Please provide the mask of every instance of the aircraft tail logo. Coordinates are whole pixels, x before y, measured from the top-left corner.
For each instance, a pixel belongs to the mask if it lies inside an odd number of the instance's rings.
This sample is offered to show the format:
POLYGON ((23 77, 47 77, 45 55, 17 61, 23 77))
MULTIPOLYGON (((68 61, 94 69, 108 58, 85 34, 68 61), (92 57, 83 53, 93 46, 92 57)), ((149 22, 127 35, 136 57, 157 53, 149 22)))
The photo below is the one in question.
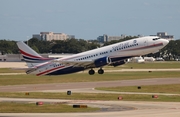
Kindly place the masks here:
POLYGON ((21 41, 16 43, 18 44, 17 45, 23 57, 25 62, 27 63, 28 67, 32 67, 44 62, 51 60, 53 59, 51 58, 45 58, 40 55, 36 52, 23 42, 21 41))

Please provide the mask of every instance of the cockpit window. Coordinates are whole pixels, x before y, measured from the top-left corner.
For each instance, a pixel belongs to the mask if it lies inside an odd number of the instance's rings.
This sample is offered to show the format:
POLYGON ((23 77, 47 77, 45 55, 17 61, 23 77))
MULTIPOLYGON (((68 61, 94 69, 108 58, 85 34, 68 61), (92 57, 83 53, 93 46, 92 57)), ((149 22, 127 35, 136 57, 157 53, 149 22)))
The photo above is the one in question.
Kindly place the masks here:
POLYGON ((153 41, 157 40, 161 38, 154 38, 153 40, 155 40, 153 41))

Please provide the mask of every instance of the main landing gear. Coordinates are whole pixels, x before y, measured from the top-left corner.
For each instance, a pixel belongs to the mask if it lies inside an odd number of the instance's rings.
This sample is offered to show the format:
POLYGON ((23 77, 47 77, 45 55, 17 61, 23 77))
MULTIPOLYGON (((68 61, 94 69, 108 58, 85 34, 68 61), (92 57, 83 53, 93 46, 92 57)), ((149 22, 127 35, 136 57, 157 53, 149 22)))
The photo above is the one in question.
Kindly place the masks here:
MULTIPOLYGON (((96 72, 92 69, 90 70, 89 71, 89 75, 94 75, 95 73, 96 72)), ((103 74, 104 72, 104 71, 101 67, 98 71, 99 74, 103 74)))
POLYGON ((89 75, 94 75, 95 73, 96 72, 92 69, 90 70, 89 71, 89 75))

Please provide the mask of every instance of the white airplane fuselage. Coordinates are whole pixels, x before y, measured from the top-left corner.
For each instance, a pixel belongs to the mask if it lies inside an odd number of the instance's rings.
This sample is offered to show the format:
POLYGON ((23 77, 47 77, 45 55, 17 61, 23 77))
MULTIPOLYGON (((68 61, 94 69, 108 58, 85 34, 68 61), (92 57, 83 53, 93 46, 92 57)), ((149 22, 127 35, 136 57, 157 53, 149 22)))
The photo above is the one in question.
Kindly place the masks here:
POLYGON ((132 39, 127 41, 121 42, 107 46, 88 51, 77 54, 70 56, 54 60, 55 61, 48 61, 40 64, 36 66, 35 65, 36 69, 29 70, 28 69, 27 74, 36 74, 37 76, 44 75, 56 75, 72 73, 82 71, 86 69, 99 68, 97 67, 101 68, 106 65, 116 63, 120 61, 123 61, 127 59, 132 57, 144 55, 157 52, 161 49, 168 44, 169 41, 165 39, 162 39, 156 36, 146 36, 148 37, 143 37, 132 39))

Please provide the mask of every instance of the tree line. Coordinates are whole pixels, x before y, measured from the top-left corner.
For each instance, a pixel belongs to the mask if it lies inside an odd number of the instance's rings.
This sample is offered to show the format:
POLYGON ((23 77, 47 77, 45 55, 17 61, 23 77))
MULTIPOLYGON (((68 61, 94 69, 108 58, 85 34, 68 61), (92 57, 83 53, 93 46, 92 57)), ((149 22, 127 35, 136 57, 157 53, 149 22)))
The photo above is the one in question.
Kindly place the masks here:
MULTIPOLYGON (((85 51, 94 49, 100 47, 100 46, 97 41, 93 40, 94 41, 88 41, 81 39, 75 39, 59 40, 47 41, 39 40, 36 38, 32 38, 25 42, 25 43, 38 53, 75 53, 73 54, 83 52, 85 51)), ((16 41, 4 40, 0 40, 0 52, 3 54, 19 54, 19 51, 17 45, 16 46, 16 41)))
MULTIPOLYGON (((25 42, 27 44, 38 53, 54 53, 58 54, 65 53, 78 53, 93 49, 98 48, 102 46, 106 46, 111 44, 127 40, 135 38, 138 38, 135 36, 128 36, 123 39, 110 41, 111 42, 106 42, 102 45, 101 46, 97 40, 93 40, 89 41, 82 39, 75 39, 59 40, 47 41, 39 40, 36 38, 32 38, 25 42)), ((180 40, 171 40, 168 45, 158 52, 154 54, 150 54, 145 56, 158 57, 162 57, 167 60, 177 59, 177 56, 180 56, 180 40)), ((0 53, 3 54, 19 54, 19 50, 16 44, 16 41, 9 40, 5 40, 4 38, 4 40, 0 40, 0 53)))

